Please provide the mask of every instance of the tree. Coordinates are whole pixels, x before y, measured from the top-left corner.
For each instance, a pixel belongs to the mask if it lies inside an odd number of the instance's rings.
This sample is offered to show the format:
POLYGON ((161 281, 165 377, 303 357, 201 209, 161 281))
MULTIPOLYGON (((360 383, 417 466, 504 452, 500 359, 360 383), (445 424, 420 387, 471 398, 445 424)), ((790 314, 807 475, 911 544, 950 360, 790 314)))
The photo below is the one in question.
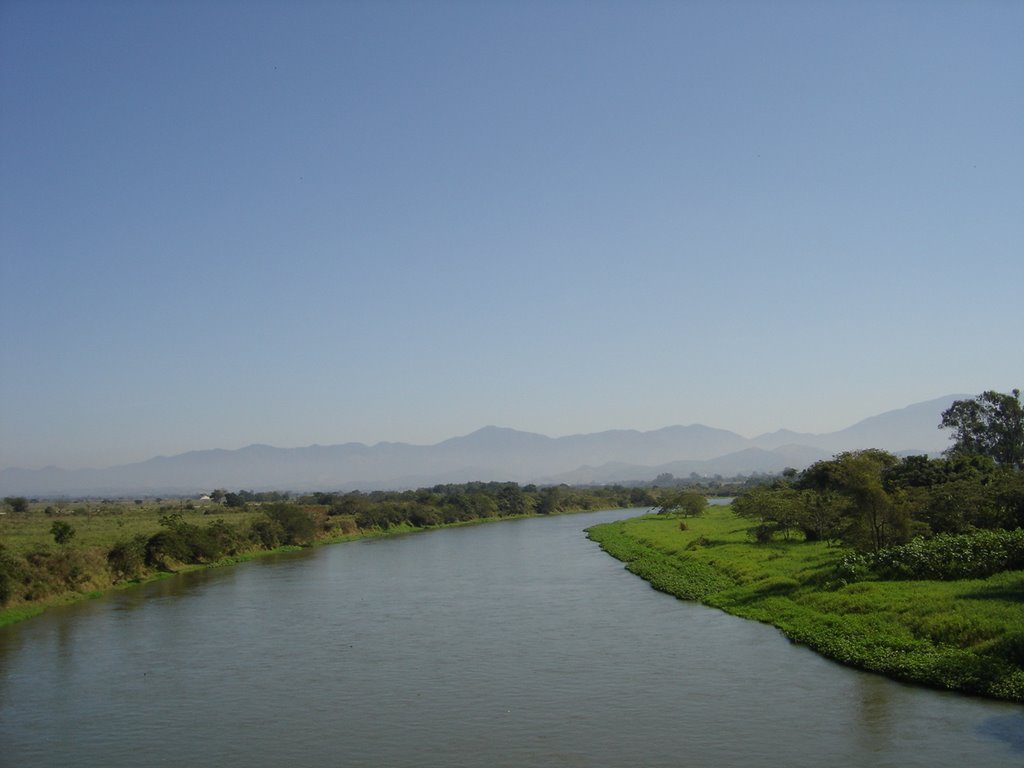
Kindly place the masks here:
POLYGON ((898 464, 886 469, 883 473, 883 481, 886 488, 890 492, 897 488, 927 488, 945 482, 948 476, 948 461, 941 459, 932 459, 925 455, 912 455, 904 457, 898 464))
POLYGON ((74 536, 76 532, 73 526, 64 521, 54 521, 51 526, 50 531, 56 544, 62 546, 68 543, 74 536))
POLYGON ((107 553, 107 562, 115 581, 126 581, 138 578, 142 575, 145 565, 147 538, 145 534, 138 534, 130 540, 117 541, 107 553))
POLYGON ((365 496, 361 493, 357 491, 352 491, 338 498, 327 513, 332 516, 343 515, 355 517, 365 510, 369 503, 365 496))
POLYGON ((988 456, 998 463, 1018 469, 1024 468, 1024 408, 1021 403, 1019 389, 1014 389, 1010 395, 989 390, 970 400, 957 400, 942 414, 940 428, 954 429, 951 439, 955 442, 947 451, 947 455, 972 454, 988 456))
POLYGON ((636 507, 649 507, 656 506, 657 502, 653 495, 647 489, 641 488, 631 488, 629 491, 629 505, 636 507))
POLYGON ((791 529, 797 527, 800 509, 798 493, 792 489, 780 488, 754 487, 736 499, 732 507, 739 516, 752 520, 757 524, 749 531, 757 543, 769 543, 776 532, 782 532, 787 538, 791 529))
POLYGON ((16 497, 10 496, 4 498, 4 503, 8 505, 14 513, 23 513, 28 510, 29 502, 25 497, 16 497))
POLYGON ((211 562, 219 558, 222 554, 214 537, 210 534, 209 530, 187 522, 183 518, 178 512, 160 517, 159 522, 163 528, 147 540, 145 547, 145 564, 170 571, 170 562, 193 563, 211 562))
POLYGON ((263 512, 281 528, 281 543, 292 545, 302 545, 309 544, 315 539, 318 527, 317 522, 311 515, 297 505, 283 502, 278 502, 263 508, 263 512))
POLYGON ((507 483, 498 491, 497 500, 498 513, 503 516, 510 516, 526 514, 529 510, 529 503, 527 498, 516 483, 507 483))
POLYGON ((667 496, 657 510, 657 514, 668 514, 674 512, 680 513, 683 517, 698 516, 704 513, 707 506, 706 496, 695 491, 684 491, 667 496))
POLYGON ((8 552, 2 543, 0 543, 0 606, 4 605, 15 595, 24 575, 24 562, 8 552))
POLYGON ((842 524, 845 507, 843 501, 835 491, 827 490, 821 491, 799 490, 799 510, 796 522, 803 532, 806 541, 822 541, 829 542, 841 538, 842 524))
POLYGON ((563 489, 559 486, 549 486, 541 490, 539 496, 536 507, 536 511, 541 515, 555 514, 561 511, 563 503, 563 489))
POLYGON ((893 454, 877 449, 841 453, 836 459, 839 465, 837 478, 840 484, 839 491, 849 498, 854 515, 843 536, 844 542, 861 549, 870 549, 877 551, 885 547, 904 542, 908 536, 910 519, 908 510, 885 490, 882 479, 883 473, 897 464, 898 460, 893 454))
POLYGON ((904 541, 909 534, 911 522, 909 508, 900 495, 891 493, 883 480, 901 464, 896 456, 879 448, 840 453, 831 460, 819 461, 807 468, 799 477, 795 487, 816 494, 806 498, 803 513, 810 516, 811 530, 817 529, 817 535, 830 540, 840 530, 843 543, 860 549, 875 550, 904 541))

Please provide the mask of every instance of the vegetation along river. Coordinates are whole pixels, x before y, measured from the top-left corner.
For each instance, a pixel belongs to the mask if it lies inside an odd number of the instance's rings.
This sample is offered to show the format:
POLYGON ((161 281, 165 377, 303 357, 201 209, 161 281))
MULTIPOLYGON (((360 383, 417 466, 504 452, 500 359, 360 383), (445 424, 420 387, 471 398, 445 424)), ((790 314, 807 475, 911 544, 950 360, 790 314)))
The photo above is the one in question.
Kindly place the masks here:
POLYGON ((642 511, 614 511, 513 521, 341 544, 168 579, 61 609, 0 630, 0 766, 516 766, 790 766, 1024 766, 1024 710, 1019 706, 916 688, 838 666, 786 640, 776 629, 658 593, 587 539, 582 529, 642 511))

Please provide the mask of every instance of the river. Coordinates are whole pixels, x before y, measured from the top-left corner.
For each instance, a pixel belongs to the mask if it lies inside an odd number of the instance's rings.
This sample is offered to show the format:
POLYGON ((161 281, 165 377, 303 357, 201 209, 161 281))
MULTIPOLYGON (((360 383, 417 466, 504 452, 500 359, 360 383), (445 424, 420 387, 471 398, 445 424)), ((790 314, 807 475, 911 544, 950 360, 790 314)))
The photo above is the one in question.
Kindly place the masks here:
POLYGON ((586 539, 583 528, 642 511, 616 511, 520 520, 346 543, 176 577, 51 612, 0 631, 0 765, 7 766, 374 766, 572 766, 807 767, 1024 766, 1024 708, 913 687, 838 666, 786 640, 775 629, 657 593, 586 539))

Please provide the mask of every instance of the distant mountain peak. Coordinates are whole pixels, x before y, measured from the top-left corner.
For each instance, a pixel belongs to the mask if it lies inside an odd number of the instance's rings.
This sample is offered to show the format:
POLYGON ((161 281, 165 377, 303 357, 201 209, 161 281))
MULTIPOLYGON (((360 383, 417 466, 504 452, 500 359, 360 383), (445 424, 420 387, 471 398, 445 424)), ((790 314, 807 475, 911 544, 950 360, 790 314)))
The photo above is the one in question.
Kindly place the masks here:
POLYGON ((652 479, 665 471, 682 477, 692 473, 729 475, 779 471, 788 465, 799 469, 839 451, 876 447, 895 452, 939 452, 948 445, 948 436, 938 429, 942 411, 962 395, 951 395, 873 416, 835 433, 805 434, 782 429, 749 439, 730 431, 701 424, 673 425, 650 431, 627 429, 553 437, 490 424, 470 433, 431 445, 383 442, 370 446, 360 443, 282 449, 259 443, 234 450, 218 449, 198 450, 105 469, 67 471, 52 467, 40 470, 7 469, 0 471, 0 495, 69 496, 184 495, 216 487, 290 491, 400 488, 474 480, 512 480, 518 482, 615 482, 652 479))

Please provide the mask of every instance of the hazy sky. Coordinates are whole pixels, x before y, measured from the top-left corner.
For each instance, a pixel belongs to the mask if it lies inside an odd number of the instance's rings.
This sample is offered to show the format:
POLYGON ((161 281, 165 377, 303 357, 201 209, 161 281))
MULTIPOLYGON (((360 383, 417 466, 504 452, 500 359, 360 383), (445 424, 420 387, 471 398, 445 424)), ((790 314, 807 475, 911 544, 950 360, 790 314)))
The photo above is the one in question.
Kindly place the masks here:
POLYGON ((819 433, 936 396, 1024 386, 1024 2, 839 2, 178 2, 0 1, 0 466, 104 466, 199 448, 393 441, 430 443, 492 423, 552 435, 702 422, 750 436, 782 427, 819 433))

